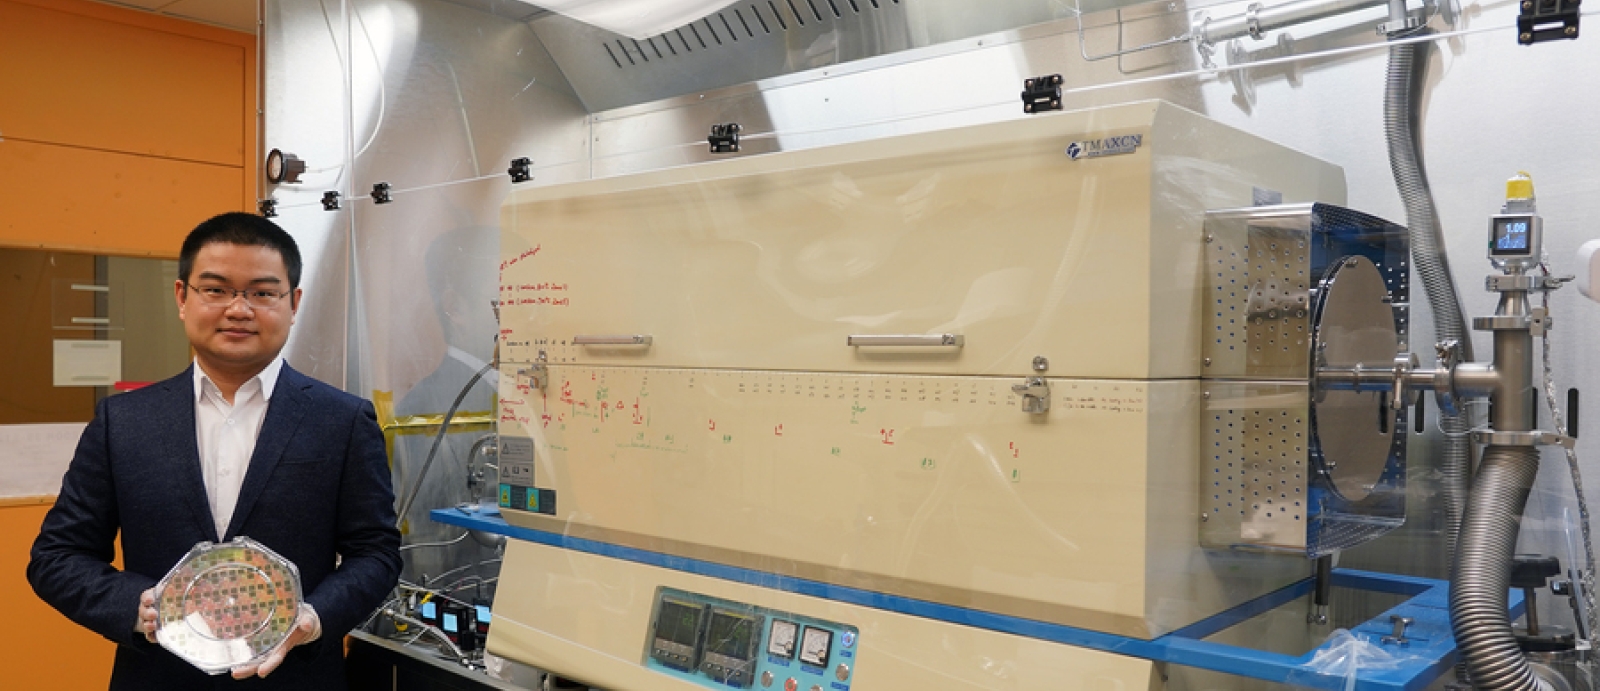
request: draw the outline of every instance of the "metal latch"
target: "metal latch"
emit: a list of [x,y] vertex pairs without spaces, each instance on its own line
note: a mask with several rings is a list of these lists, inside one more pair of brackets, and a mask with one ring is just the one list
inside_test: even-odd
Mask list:
[[521,377],[525,377],[528,381],[529,388],[544,391],[548,382],[548,353],[543,349],[539,349],[530,368],[521,369],[516,373]]
[[1027,378],[1023,384],[1012,385],[1012,390],[1022,397],[1022,411],[1031,414],[1044,414],[1050,409],[1051,397],[1049,384],[1045,378],[1036,376]]

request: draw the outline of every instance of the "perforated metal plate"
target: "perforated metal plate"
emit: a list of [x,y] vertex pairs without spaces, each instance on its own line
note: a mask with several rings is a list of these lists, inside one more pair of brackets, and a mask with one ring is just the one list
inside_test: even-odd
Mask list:
[[1305,376],[1309,342],[1310,291],[1308,229],[1241,222],[1209,224],[1206,248],[1210,271],[1206,331],[1202,348],[1206,360],[1205,376],[1264,378]]
[[1202,468],[1203,544],[1216,547],[1278,548],[1297,552],[1304,549],[1309,501],[1307,494],[1309,416],[1306,404],[1308,389],[1297,384],[1242,383],[1213,383],[1206,390],[1203,433],[1206,438]]
[[217,674],[264,657],[288,636],[296,617],[301,596],[299,576],[295,565],[250,538],[238,538],[226,544],[198,543],[157,585],[158,628],[155,636],[163,647],[207,673]]
[[[1346,368],[1362,365],[1368,368],[1388,368],[1397,354],[1399,339],[1386,285],[1378,268],[1365,257],[1349,257],[1338,264],[1321,284],[1317,308],[1316,345],[1320,366]],[[1397,419],[1385,392],[1318,391],[1313,401],[1313,419],[1322,454],[1321,462],[1336,491],[1345,498],[1357,502],[1370,494],[1388,464]]]

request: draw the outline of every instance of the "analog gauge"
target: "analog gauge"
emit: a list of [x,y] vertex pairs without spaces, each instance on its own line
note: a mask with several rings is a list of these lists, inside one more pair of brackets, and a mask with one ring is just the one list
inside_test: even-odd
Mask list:
[[827,667],[829,659],[833,632],[823,629],[808,627],[804,628],[799,656],[800,661],[804,664],[819,667]]
[[798,627],[795,623],[779,619],[773,619],[771,624],[768,648],[768,654],[791,660],[794,656]]

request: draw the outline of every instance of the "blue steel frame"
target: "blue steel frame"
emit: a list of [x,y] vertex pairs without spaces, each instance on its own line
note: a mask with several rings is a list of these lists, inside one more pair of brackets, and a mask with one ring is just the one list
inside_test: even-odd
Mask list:
[[[1310,577],[1163,636],[1146,640],[952,606],[709,562],[509,525],[497,515],[469,514],[457,509],[440,509],[430,512],[435,521],[544,545],[751,585],[968,626],[1157,661],[1310,688],[1337,690],[1349,689],[1347,676],[1310,666],[1311,661],[1326,645],[1298,657],[1201,640],[1310,593],[1314,584]],[[1407,600],[1354,628],[1351,633],[1400,659],[1390,668],[1358,668],[1355,691],[1415,691],[1425,687],[1455,665],[1456,649],[1449,622],[1448,583],[1441,580],[1335,568],[1333,586],[1411,596]],[[1392,633],[1391,614],[1412,618],[1404,648],[1381,640]],[[1510,617],[1519,618],[1525,609],[1520,590],[1510,592]]]

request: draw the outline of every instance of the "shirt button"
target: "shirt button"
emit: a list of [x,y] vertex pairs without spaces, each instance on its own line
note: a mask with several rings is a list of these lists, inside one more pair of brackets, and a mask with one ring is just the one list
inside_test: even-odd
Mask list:
[[231,418],[226,420],[226,424],[230,426],[234,425],[235,424],[235,420]]

